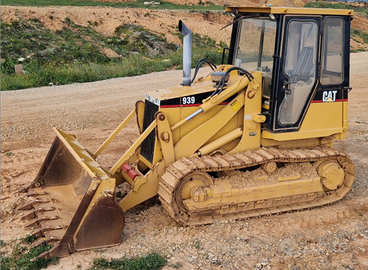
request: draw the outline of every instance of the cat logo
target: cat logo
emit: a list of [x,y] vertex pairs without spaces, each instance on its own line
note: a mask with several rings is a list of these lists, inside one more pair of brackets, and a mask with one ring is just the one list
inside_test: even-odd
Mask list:
[[325,102],[335,102],[336,100],[336,98],[337,90],[332,90],[334,91],[325,91],[323,92],[322,101]]

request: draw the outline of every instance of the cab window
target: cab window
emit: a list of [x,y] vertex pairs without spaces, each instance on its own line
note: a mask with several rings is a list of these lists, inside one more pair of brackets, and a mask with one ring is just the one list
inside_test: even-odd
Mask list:
[[323,30],[322,58],[321,84],[326,85],[341,84],[343,80],[343,61],[344,57],[343,54],[344,50],[343,46],[344,42],[343,43],[344,23],[343,18],[338,18],[326,17]]

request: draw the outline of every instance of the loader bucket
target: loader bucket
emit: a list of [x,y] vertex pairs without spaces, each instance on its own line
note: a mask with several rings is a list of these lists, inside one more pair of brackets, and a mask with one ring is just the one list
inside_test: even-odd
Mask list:
[[55,244],[52,249],[38,257],[64,257],[76,251],[94,248],[106,247],[120,244],[122,231],[124,226],[124,214],[121,208],[115,201],[115,194],[116,180],[109,175],[94,159],[92,155],[77,142],[74,136],[54,129],[57,135],[35,180],[23,190],[27,192],[29,197],[34,198],[32,202],[19,208],[23,210],[31,210],[23,214],[22,219],[33,219],[26,226],[35,230],[32,235],[41,238],[34,243],[35,246],[45,243]]

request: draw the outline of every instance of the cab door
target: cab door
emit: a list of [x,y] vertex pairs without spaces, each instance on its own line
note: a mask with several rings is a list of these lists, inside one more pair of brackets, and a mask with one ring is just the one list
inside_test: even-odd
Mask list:
[[280,55],[280,62],[278,72],[279,76],[275,91],[276,96],[275,100],[273,124],[273,130],[282,132],[289,131],[295,131],[299,129],[306,111],[310,103],[317,84],[319,61],[320,35],[321,17],[285,16],[284,20],[282,45]]

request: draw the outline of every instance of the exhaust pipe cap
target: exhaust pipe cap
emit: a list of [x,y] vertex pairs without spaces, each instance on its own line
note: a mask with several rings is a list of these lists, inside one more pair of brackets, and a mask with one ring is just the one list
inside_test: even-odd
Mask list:
[[178,26],[179,30],[183,35],[184,36],[183,43],[183,85],[186,86],[190,86],[191,84],[191,61],[192,41],[192,33],[186,25],[180,20]]

